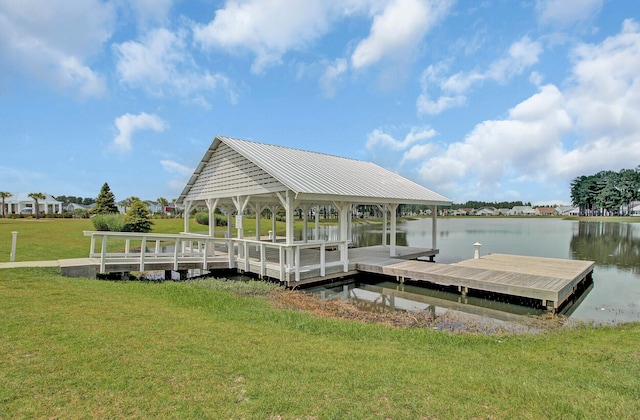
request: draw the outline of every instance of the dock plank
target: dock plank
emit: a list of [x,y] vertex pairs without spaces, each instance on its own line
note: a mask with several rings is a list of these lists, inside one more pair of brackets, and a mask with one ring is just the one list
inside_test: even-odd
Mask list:
[[414,260],[388,259],[376,262],[370,260],[363,264],[356,264],[357,270],[374,272],[392,276],[445,285],[541,300],[544,305],[548,304],[556,308],[569,297],[577,284],[593,271],[594,262],[589,261],[571,260],[498,254],[492,254],[484,257],[452,264],[440,264]]

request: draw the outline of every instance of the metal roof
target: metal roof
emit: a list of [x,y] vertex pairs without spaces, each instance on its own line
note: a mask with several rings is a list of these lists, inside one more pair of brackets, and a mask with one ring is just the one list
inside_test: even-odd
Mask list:
[[415,203],[422,202],[426,204],[451,205],[451,200],[395,173],[372,163],[363,161],[320,153],[232,138],[224,136],[217,136],[180,197],[181,202],[188,194],[190,187],[213,154],[218,145],[222,142],[255,164],[296,194],[319,196],[338,196],[350,201],[366,198],[402,203]]

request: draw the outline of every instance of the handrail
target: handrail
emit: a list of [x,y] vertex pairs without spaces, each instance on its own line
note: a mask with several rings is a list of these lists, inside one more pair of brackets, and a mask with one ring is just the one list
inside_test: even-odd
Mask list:
[[[243,267],[244,271],[252,272],[252,265],[259,267],[254,272],[262,277],[267,274],[267,249],[278,249],[279,279],[286,282],[289,274],[294,274],[295,281],[299,281],[301,269],[319,269],[321,276],[326,276],[326,267],[341,266],[344,272],[348,272],[348,249],[349,241],[315,241],[288,243],[232,238],[219,238],[197,233],[168,234],[100,231],[84,231],[85,236],[91,237],[90,258],[100,258],[100,271],[105,273],[107,262],[131,262],[139,265],[140,271],[144,271],[145,265],[154,262],[173,262],[173,270],[178,270],[181,262],[200,263],[203,269],[207,269],[212,257],[216,256],[216,244],[226,246],[229,268]],[[301,250],[318,248],[320,255],[320,263],[303,266],[300,257]],[[125,252],[107,252],[107,243],[110,238],[125,240]],[[327,263],[326,254],[328,248],[338,248],[340,252],[340,261]],[[160,252],[160,242],[170,242],[174,249],[169,252]],[[141,242],[140,250],[132,250],[130,244],[132,240]],[[249,251],[255,245],[259,257],[251,257]],[[96,238],[101,240],[100,252],[96,252]],[[148,252],[146,246],[149,242],[156,245]]]

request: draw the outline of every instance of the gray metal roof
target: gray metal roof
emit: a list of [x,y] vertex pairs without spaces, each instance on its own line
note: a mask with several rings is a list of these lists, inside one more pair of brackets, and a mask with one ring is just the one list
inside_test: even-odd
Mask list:
[[[217,135],[190,182],[191,186],[221,141],[222,142],[251,161],[296,194],[332,197],[343,197],[349,201],[366,198],[368,203],[372,199],[381,199],[385,201],[403,203],[420,203],[442,205],[451,205],[451,200],[397,174],[372,163],[315,152],[243,140]],[[189,183],[180,197],[180,201],[188,196]]]

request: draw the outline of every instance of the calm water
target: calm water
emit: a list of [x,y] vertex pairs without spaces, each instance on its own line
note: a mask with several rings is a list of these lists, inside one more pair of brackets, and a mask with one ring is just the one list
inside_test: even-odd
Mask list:
[[[609,323],[640,321],[640,223],[583,222],[544,218],[448,218],[438,220],[437,247],[441,250],[436,262],[450,263],[473,258],[473,243],[478,242],[482,243],[481,254],[497,253],[595,261],[594,284],[568,310],[567,315],[574,319]],[[481,299],[472,299],[465,305],[459,305],[460,296],[451,293],[428,291],[413,287],[402,292],[402,298],[394,297],[393,302],[396,307],[422,309],[432,306],[434,301],[440,310],[453,309],[474,313],[475,306],[486,307],[505,313],[540,313],[535,310],[517,305],[492,302]],[[431,219],[421,219],[398,224],[397,245],[431,248]],[[364,246],[380,244],[382,240],[381,226],[358,225],[353,227],[354,246]],[[372,285],[353,285],[351,294],[374,300],[384,301],[385,297],[380,295],[384,290],[399,289],[397,283],[385,282]],[[329,227],[320,234],[330,238],[337,234]],[[343,285],[336,290],[342,291]]]

